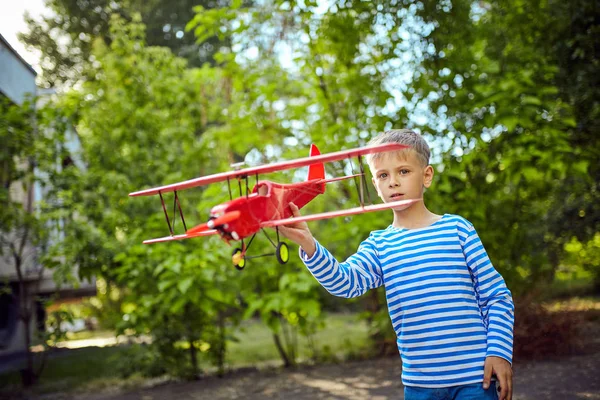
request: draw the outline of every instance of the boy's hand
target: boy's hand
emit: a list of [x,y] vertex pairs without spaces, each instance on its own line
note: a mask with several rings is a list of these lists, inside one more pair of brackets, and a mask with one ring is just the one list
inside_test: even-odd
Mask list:
[[483,389],[489,389],[492,374],[494,374],[498,380],[500,389],[499,400],[512,400],[512,369],[510,363],[503,358],[494,356],[488,356],[485,361],[484,366],[484,372]]
[[[312,256],[316,250],[314,239],[305,221],[286,225],[279,226],[279,231],[283,236],[296,243],[304,250],[308,257],[313,257]],[[294,203],[290,203],[289,206],[294,217],[299,217],[300,215],[299,208]]]

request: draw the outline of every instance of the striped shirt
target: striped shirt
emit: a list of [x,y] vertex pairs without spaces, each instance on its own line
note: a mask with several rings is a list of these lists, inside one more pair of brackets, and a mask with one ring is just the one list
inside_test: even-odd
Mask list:
[[374,231],[359,247],[358,251],[344,262],[338,262],[331,253],[316,241],[316,251],[310,259],[301,249],[301,258],[315,278],[333,295],[349,298],[361,295],[370,289],[385,285],[388,308],[402,362],[402,381],[404,385],[431,388],[447,387],[482,382],[484,361],[487,356],[498,356],[512,362],[514,307],[511,294],[501,276],[494,268],[472,224],[461,216],[446,214],[439,220],[428,227],[416,229],[402,229],[391,226],[384,230]]

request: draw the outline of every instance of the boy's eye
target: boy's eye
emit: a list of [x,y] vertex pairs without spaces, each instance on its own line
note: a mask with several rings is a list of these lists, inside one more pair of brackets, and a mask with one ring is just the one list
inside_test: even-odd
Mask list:
[[381,179],[383,179],[387,177],[387,173],[382,173],[377,176]]
[[409,173],[410,171],[406,169],[402,169],[401,171],[400,169],[400,174],[403,175],[405,175]]

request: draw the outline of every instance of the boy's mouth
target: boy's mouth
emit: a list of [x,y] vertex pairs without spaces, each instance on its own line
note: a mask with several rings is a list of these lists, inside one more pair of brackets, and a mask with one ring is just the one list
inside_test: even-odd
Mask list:
[[398,199],[405,196],[404,195],[403,193],[395,193],[390,196],[391,199]]

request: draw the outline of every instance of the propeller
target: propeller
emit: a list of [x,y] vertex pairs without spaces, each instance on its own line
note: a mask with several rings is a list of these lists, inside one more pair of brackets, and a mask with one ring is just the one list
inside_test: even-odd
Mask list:
[[190,235],[199,233],[208,229],[214,229],[215,227],[223,225],[238,219],[242,213],[239,211],[232,211],[228,212],[221,216],[210,220],[207,222],[196,226],[187,230],[185,235]]

